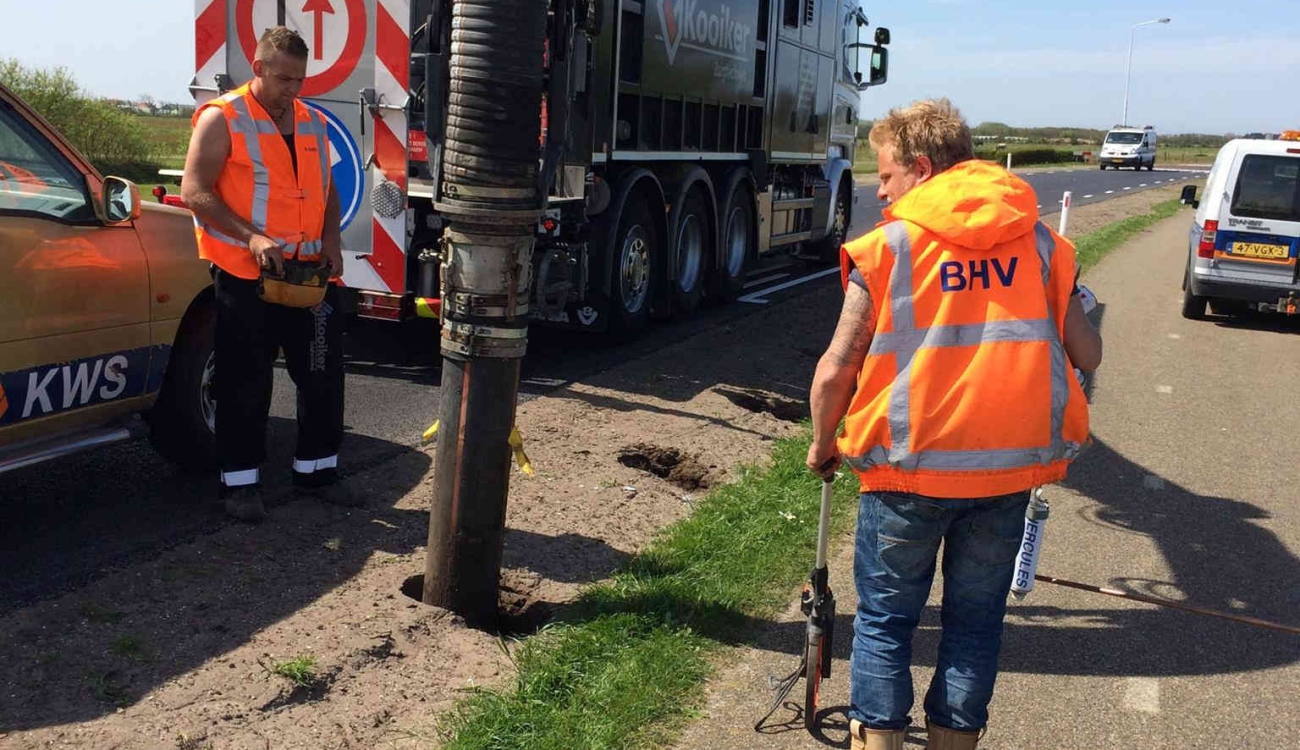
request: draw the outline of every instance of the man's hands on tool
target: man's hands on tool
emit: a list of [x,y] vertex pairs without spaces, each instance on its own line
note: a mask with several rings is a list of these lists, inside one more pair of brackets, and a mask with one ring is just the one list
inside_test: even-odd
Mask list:
[[343,261],[341,249],[339,246],[326,243],[322,248],[320,263],[321,267],[328,267],[333,275],[341,274],[343,270]]
[[274,269],[276,276],[283,276],[283,255],[280,244],[276,241],[263,235],[253,235],[248,241],[249,250],[256,260],[260,268],[268,270]]
[[831,479],[841,465],[841,458],[837,447],[833,441],[826,445],[821,445],[815,440],[807,453],[806,465],[814,474],[825,480]]

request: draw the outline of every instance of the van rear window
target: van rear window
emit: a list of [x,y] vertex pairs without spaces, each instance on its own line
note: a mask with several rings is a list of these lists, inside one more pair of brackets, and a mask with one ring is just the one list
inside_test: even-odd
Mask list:
[[1300,176],[1300,158],[1274,155],[1248,155],[1243,160],[1234,192],[1230,211],[1235,216],[1286,221],[1300,221],[1300,193],[1297,189],[1297,183]]

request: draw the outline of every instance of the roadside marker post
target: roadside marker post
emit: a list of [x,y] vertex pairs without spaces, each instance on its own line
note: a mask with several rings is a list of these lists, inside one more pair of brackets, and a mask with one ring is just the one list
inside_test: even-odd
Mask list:
[[1072,196],[1071,191],[1065,191],[1061,203],[1062,206],[1058,230],[1058,234],[1064,237],[1066,233]]
[[1009,172],[1012,167],[1012,153],[1008,151],[1006,161],[1006,168]]

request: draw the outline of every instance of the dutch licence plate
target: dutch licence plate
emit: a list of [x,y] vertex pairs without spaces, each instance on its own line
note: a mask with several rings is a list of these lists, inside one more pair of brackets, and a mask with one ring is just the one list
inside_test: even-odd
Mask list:
[[1286,260],[1289,256],[1290,247],[1286,245],[1279,245],[1258,243],[1232,242],[1230,254],[1241,257],[1274,260]]
[[1112,161],[1114,163],[1123,163],[1124,160],[1120,158],[1113,158]]

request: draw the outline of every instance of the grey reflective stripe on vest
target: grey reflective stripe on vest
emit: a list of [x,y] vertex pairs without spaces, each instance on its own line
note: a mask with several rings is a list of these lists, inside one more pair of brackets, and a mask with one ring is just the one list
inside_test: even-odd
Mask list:
[[[283,255],[290,257],[299,252],[305,256],[319,255],[322,247],[322,240],[312,240],[299,243],[287,243],[282,246]],[[196,226],[202,229],[206,234],[219,241],[242,248],[247,248],[246,243],[240,241],[202,221],[195,215],[193,219]]]
[[321,240],[313,240],[299,243],[287,243],[282,248],[283,254],[287,257],[291,257],[297,253],[307,256],[320,255],[322,244]]
[[328,130],[322,116],[314,110],[310,110],[311,120],[297,123],[297,134],[316,137],[322,184],[322,200],[328,201],[329,188],[331,179],[331,172],[328,153],[329,146],[328,137]]
[[[905,223],[895,221],[882,228],[894,259],[889,288],[894,330],[874,335],[869,352],[873,355],[895,354],[897,373],[891,387],[888,405],[891,447],[875,446],[862,455],[845,457],[850,465],[861,472],[885,464],[906,470],[969,471],[1026,468],[1076,456],[1082,446],[1064,441],[1062,434],[1065,411],[1069,397],[1067,360],[1052,317],[1028,320],[988,321],[977,324],[935,326],[917,329],[914,322],[912,249]],[[919,350],[928,348],[978,346],[991,342],[1049,342],[1051,390],[1051,444],[1040,448],[998,449],[971,451],[930,450],[914,454],[910,449],[910,398],[912,365]],[[1045,288],[1048,280],[1056,241],[1043,224],[1035,225],[1035,246],[1042,265]]]
[[1055,248],[1055,241],[1049,228],[1041,222],[1037,222],[1034,227],[1036,248],[1041,264],[1042,279],[1045,286],[1049,283],[1051,266]]
[[245,135],[244,142],[253,168],[254,184],[250,223],[260,231],[266,231],[269,206],[270,176],[264,161],[260,142],[257,136],[261,134],[279,133],[275,124],[267,121],[258,121],[252,117],[244,97],[239,97],[230,102],[237,115],[231,123],[231,130]]
[[240,241],[230,236],[199,219],[197,215],[194,215],[193,219],[195,226],[203,230],[206,234],[219,241],[239,247],[247,247],[246,243]]

